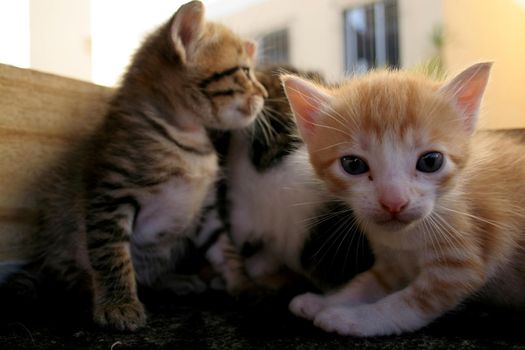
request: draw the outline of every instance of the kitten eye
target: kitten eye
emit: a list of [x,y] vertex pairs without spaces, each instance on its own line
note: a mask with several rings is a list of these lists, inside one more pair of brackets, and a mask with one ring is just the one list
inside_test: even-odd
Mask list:
[[356,156],[345,156],[340,159],[340,161],[342,166],[345,171],[349,174],[353,175],[357,175],[365,173],[370,170],[366,162],[362,159]]
[[442,153],[433,151],[432,152],[428,152],[422,155],[418,160],[416,166],[416,170],[423,172],[430,173],[438,171],[442,166],[444,162],[444,158]]

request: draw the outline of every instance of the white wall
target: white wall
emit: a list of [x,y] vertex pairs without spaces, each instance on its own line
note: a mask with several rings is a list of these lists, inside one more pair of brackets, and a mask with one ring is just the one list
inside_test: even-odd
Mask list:
[[[115,85],[128,64],[130,57],[147,33],[164,21],[186,0],[150,0],[146,1],[112,0],[1,0],[0,5],[0,62],[37,69],[91,81],[105,85]],[[290,31],[290,55],[292,63],[302,68],[319,70],[330,79],[339,79],[344,73],[343,10],[367,3],[372,0],[204,0],[210,18],[221,21],[244,36],[253,37],[287,27]],[[442,0],[398,0],[400,19],[400,58],[403,66],[411,66],[435,54],[430,40],[433,28],[443,20]]]
[[115,85],[125,70],[133,53],[140,45],[146,35],[171,17],[181,4],[187,2],[183,0],[156,0],[140,1],[118,0],[91,0],[92,54],[93,67],[92,72],[92,78],[95,83],[106,85]]
[[29,21],[29,0],[12,0],[8,1],[0,1],[0,62],[25,68],[30,67],[30,44]]
[[444,17],[443,0],[399,0],[398,5],[399,16],[401,20],[399,23],[400,27],[400,53],[402,66],[407,67],[419,64],[423,61],[429,59],[432,55],[436,54],[436,49],[432,43],[432,34],[435,29],[444,25]]
[[290,52],[290,59],[293,64],[301,68],[318,70],[323,72],[326,76],[335,78],[341,74],[343,63],[343,55],[342,48],[339,42],[342,38],[342,14],[338,13],[339,7],[335,0],[266,0],[255,4],[236,13],[216,19],[226,24],[239,34],[250,37],[254,37],[285,28],[289,28]]
[[30,0],[30,28],[31,42],[30,59],[31,67],[35,69],[59,74],[84,80],[90,80],[91,76],[90,10],[89,5],[90,0]]
[[[171,16],[177,8],[188,0],[142,0],[138,1],[120,0],[0,0],[0,63],[14,65],[25,68],[29,68],[89,81],[104,85],[115,85],[126,68],[133,53],[143,40],[144,36]],[[208,8],[208,17],[212,18],[218,14],[234,11],[259,0],[228,0],[228,6],[222,6],[224,0],[203,0]]]
[[[253,37],[287,27],[290,35],[290,53],[291,63],[303,69],[313,69],[321,71],[329,79],[339,79],[344,73],[344,48],[343,15],[345,9],[373,2],[369,0],[265,0],[232,14],[217,18],[241,34]],[[442,6],[442,0],[398,0],[400,40],[400,60],[402,66],[407,67],[428,59],[435,53],[432,46],[431,35],[435,26],[441,23],[443,15]]]
[[[149,0],[145,1],[113,0],[91,0],[92,59],[92,81],[98,84],[112,86],[118,83],[130,60],[132,55],[140,45],[146,35],[170,18],[177,9],[189,0]],[[251,6],[264,0],[203,0],[205,5],[208,18],[213,19],[231,13],[236,13],[241,9]]]

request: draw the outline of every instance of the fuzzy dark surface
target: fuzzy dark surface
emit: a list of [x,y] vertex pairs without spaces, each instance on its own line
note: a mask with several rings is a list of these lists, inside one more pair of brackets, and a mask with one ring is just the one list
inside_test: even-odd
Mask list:
[[343,337],[325,333],[317,329],[308,322],[295,317],[287,311],[288,296],[269,295],[255,298],[235,299],[219,293],[210,293],[199,296],[187,297],[150,296],[145,298],[148,306],[148,325],[134,333],[119,333],[98,328],[72,306],[57,301],[31,306],[27,304],[15,307],[13,303],[4,306],[0,322],[0,349],[167,349],[468,349],[525,349],[525,333],[523,327],[523,315],[516,312],[490,310],[478,305],[465,306],[445,316],[426,328],[415,333],[392,337],[362,339]]

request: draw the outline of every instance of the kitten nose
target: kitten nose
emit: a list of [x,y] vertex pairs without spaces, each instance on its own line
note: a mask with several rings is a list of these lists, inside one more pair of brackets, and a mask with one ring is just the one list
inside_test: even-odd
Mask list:
[[407,200],[403,198],[381,198],[380,201],[379,201],[383,209],[393,215],[399,214],[404,209],[406,208],[408,204],[408,200]]

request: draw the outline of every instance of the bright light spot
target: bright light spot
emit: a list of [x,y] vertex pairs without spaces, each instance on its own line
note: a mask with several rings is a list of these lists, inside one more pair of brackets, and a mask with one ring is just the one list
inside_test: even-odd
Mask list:
[[525,9],[525,0],[513,0],[524,9]]
[[30,51],[29,0],[19,0],[15,1],[0,1],[0,63],[8,64],[26,68],[30,66]]
[[[92,81],[98,84],[112,86],[116,85],[127,67],[134,52],[139,47],[145,36],[165,21],[183,4],[188,0],[160,0],[138,1],[116,0],[111,1],[103,0],[91,0],[92,59]],[[261,0],[203,0],[207,10],[207,17],[213,19],[230,13]]]
[[91,9],[92,51],[92,78],[94,83],[111,86],[116,84],[125,70],[134,52],[140,45],[146,35],[170,17],[180,5],[187,1],[175,0],[150,0],[146,2],[140,1],[115,0],[111,1],[103,0],[91,0]]

